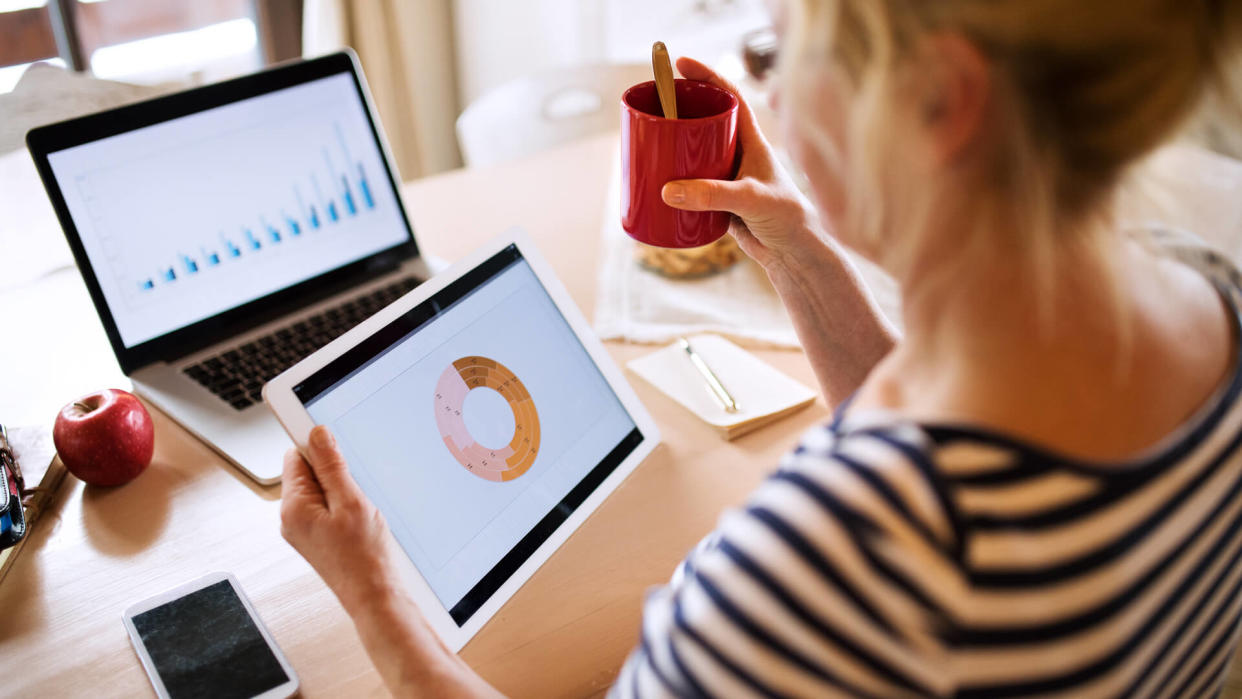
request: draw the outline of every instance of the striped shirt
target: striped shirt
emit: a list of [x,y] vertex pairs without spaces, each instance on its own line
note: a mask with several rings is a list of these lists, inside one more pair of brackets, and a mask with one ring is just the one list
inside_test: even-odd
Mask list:
[[[640,640],[613,688],[613,696],[951,696],[1196,697],[1217,695],[1237,641],[1242,599],[1242,377],[1236,356],[1230,376],[1195,416],[1143,457],[1115,463],[1084,463],[981,429],[918,423],[884,411],[855,411],[809,432],[741,509],[725,513],[715,531],[679,567],[670,584],[648,593]],[[1173,253],[1205,273],[1229,304],[1236,338],[1241,294],[1237,271],[1212,252],[1182,247]]]

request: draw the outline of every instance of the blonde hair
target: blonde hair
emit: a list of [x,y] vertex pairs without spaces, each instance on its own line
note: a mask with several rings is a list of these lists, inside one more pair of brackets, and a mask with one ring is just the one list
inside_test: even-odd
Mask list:
[[785,97],[797,111],[808,96],[809,74],[830,64],[852,89],[845,139],[853,156],[847,170],[834,141],[812,124],[799,124],[799,133],[840,177],[847,191],[844,223],[853,237],[892,251],[902,245],[886,235],[921,219],[939,194],[936,183],[903,183],[896,164],[892,102],[896,69],[912,56],[918,38],[941,31],[961,34],[987,57],[993,78],[993,156],[978,179],[981,227],[993,227],[1002,220],[1017,240],[971,242],[1024,249],[1037,268],[1045,268],[1051,245],[1067,242],[1109,213],[1116,187],[1134,163],[1173,136],[1208,93],[1227,94],[1227,65],[1242,43],[1242,0],[791,0],[782,59]]

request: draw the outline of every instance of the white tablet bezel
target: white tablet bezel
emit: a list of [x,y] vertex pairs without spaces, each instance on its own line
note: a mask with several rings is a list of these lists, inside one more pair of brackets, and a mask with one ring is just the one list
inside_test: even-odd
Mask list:
[[515,245],[640,432],[642,439],[634,449],[580,505],[460,627],[393,537],[389,535],[389,545],[402,554],[393,558],[400,563],[408,590],[432,627],[453,652],[459,651],[501,607],[567,539],[657,445],[660,438],[656,425],[560,281],[524,231],[514,228],[492,240],[267,383],[263,390],[263,398],[300,451],[305,454],[310,431],[316,424],[293,391],[294,387],[355,346],[511,244]]
[[222,581],[227,581],[274,656],[289,679],[286,683],[277,686],[259,695],[254,699],[285,699],[294,695],[299,689],[299,679],[293,668],[256,612],[251,602],[232,573],[220,571],[211,573],[153,596],[130,606],[123,613],[123,621],[133,646],[158,696],[162,699],[170,699],[169,694],[145,645],[140,637],[133,620],[136,616]]

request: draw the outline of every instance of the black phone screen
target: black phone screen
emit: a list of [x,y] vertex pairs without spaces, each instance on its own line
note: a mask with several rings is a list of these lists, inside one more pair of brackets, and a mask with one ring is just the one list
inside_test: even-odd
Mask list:
[[288,682],[288,677],[228,580],[223,580],[134,616],[133,621],[139,637],[172,699],[253,697]]

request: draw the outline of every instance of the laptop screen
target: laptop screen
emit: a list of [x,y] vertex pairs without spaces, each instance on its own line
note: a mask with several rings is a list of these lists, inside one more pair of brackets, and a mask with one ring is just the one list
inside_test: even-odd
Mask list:
[[366,109],[351,74],[342,72],[50,153],[47,158],[124,347],[130,348],[411,240],[410,233]]

